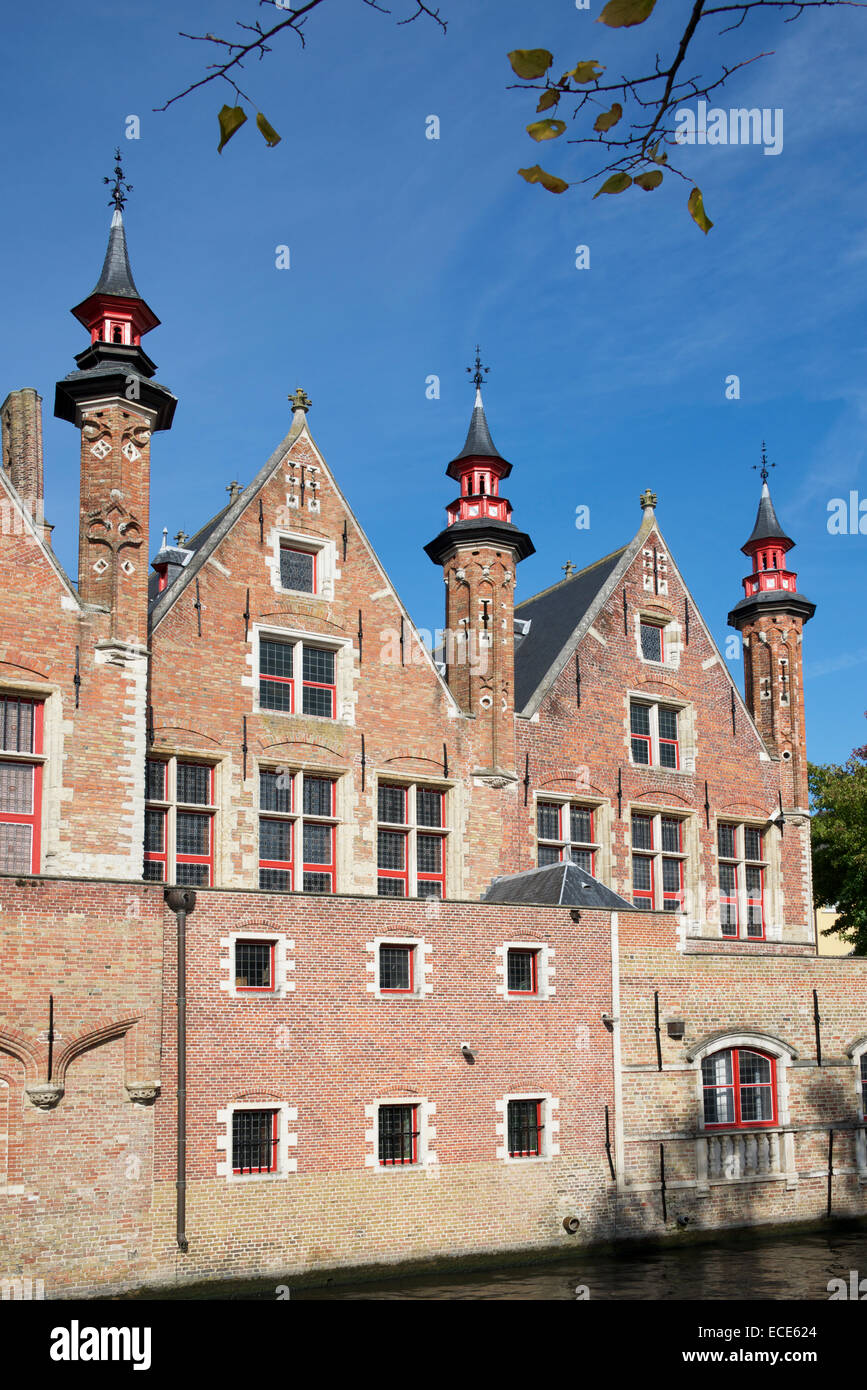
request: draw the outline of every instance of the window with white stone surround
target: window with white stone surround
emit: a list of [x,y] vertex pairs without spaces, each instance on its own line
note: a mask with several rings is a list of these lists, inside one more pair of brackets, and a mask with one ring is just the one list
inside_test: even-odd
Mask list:
[[297,1171],[297,1108],[284,1103],[264,1099],[259,1101],[233,1103],[217,1112],[218,1133],[216,1143],[217,1156],[216,1173],[231,1182],[254,1182],[280,1180]]
[[558,1112],[560,1101],[544,1091],[509,1094],[495,1102],[496,1119],[495,1130],[497,1138],[496,1157],[508,1163],[529,1163],[549,1160],[560,1155]]
[[365,1133],[366,1148],[365,1166],[378,1173],[408,1172],[428,1169],[438,1161],[433,1147],[436,1137],[436,1128],[432,1122],[437,1106],[423,1097],[402,1095],[394,1097],[384,1097],[365,1107],[366,1128]]
[[555,948],[543,942],[521,941],[508,941],[495,948],[497,984],[496,993],[508,1001],[519,1000],[545,1000],[556,994],[556,986],[552,981],[557,969],[554,964]]
[[336,548],[333,540],[276,527],[269,534],[266,560],[273,588],[280,593],[292,593],[314,598],[333,599],[336,568]]
[[679,669],[682,637],[680,623],[670,616],[651,611],[639,611],[634,614],[634,632],[637,655],[643,664],[670,670]]
[[368,955],[366,967],[368,977],[365,990],[378,1000],[419,999],[432,995],[431,968],[432,945],[419,937],[394,935],[377,937],[365,944]]
[[251,927],[220,938],[221,953],[220,960],[221,976],[220,989],[231,997],[258,1000],[284,998],[295,990],[294,972],[295,962],[291,955],[295,947],[295,941],[264,926],[260,928]]
[[354,724],[354,702],[351,696],[353,657],[351,639],[336,639],[330,636],[303,630],[265,627],[257,624],[251,629],[247,659],[250,673],[242,678],[242,684],[253,686],[253,710],[271,715],[296,718],[310,718]]

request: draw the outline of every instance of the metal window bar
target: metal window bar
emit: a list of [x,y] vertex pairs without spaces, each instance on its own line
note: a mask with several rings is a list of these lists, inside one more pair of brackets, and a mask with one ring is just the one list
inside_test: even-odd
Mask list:
[[541,1152],[541,1139],[544,1126],[541,1121],[541,1105],[540,1101],[510,1101],[508,1105],[508,1139],[510,1156],[538,1156]]
[[380,1165],[400,1165],[417,1163],[419,1130],[416,1126],[417,1116],[417,1107],[412,1105],[405,1106],[380,1106],[378,1114],[378,1154]]
[[233,1170],[240,1173],[267,1172],[275,1171],[277,1143],[276,1124],[277,1114],[273,1111],[254,1111],[243,1110],[234,1112],[232,1119],[232,1138]]

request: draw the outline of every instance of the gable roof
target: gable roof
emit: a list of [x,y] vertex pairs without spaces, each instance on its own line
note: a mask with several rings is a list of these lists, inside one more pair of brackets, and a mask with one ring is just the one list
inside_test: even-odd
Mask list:
[[600,882],[573,861],[565,861],[494,879],[482,898],[482,902],[573,906],[580,907],[635,911],[635,906]]
[[516,643],[515,660],[515,707],[519,712],[524,709],[567,647],[571,650],[570,639],[627,550],[623,547],[575,574],[518,605],[515,610],[515,617],[531,623],[528,632]]

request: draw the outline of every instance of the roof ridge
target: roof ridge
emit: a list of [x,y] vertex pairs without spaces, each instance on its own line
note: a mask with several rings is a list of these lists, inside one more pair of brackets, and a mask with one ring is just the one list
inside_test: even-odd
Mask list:
[[623,554],[631,542],[627,543],[572,574],[543,590],[528,597],[515,606],[515,611],[524,606],[552,592],[556,589],[586,575],[593,569],[600,565],[609,561],[615,557]]

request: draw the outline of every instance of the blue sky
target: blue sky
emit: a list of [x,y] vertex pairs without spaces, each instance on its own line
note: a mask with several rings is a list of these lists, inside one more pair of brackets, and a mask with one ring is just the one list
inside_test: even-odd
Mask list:
[[[2,334],[0,391],[34,385],[45,398],[47,509],[61,561],[75,573],[78,492],[78,443],[70,426],[51,418],[54,384],[86,341],[67,310],[91,289],[101,266],[110,215],[101,181],[120,142],[133,192],[125,216],[137,286],[163,321],[144,343],[180,402],[173,430],[153,442],[152,552],[163,528],[194,530],[223,504],[230,479],[249,480],[289,427],[287,393],[302,384],[314,401],[309,426],[419,626],[442,624],[442,580],[421,549],[442,526],[452,487],[443,469],[462,445],[473,399],[465,370],[477,340],[491,369],[485,399],[494,441],[515,468],[508,485],[517,523],[532,534],[538,552],[520,568],[519,600],[558,580],[566,560],[582,566],[628,540],[640,524],[639,492],[654,487],[661,530],[720,644],[747,565],[739,549],[756,516],[760,443],[767,438],[777,513],[798,544],[792,557],[801,589],[819,605],[805,635],[808,748],[814,761],[838,761],[865,738],[867,643],[864,604],[867,535],[829,535],[828,501],[866,492],[867,206],[860,111],[867,14],[846,10],[746,26],[721,49],[699,49],[696,72],[727,56],[776,51],[732,80],[717,104],[784,109],[784,150],[772,157],[755,146],[691,147],[683,157],[716,226],[705,238],[686,214],[688,184],[669,178],[658,191],[592,199],[584,188],[556,197],[517,178],[516,169],[537,162],[571,180],[588,171],[577,146],[528,139],[533,102],[514,90],[505,54],[514,47],[549,47],[558,73],[589,56],[633,72],[658,48],[666,52],[687,0],[670,0],[644,28],[614,34],[565,0],[440,0],[449,34],[422,20],[402,28],[355,0],[330,0],[310,18],[305,52],[289,34],[263,64],[251,63],[241,81],[284,139],[269,151],[250,122],[218,157],[216,111],[231,94],[216,83],[158,115],[151,110],[200,74],[208,52],[176,31],[228,33],[234,18],[270,20],[275,11],[244,0],[124,5],[83,1],[72,10],[18,9],[6,22]],[[127,115],[141,117],[141,139],[123,139]],[[590,530],[575,530],[576,506],[590,506]],[[725,400],[725,378],[739,375],[741,399]],[[590,269],[575,269],[575,246],[590,246]],[[276,246],[290,246],[290,270],[275,268]],[[440,140],[425,139],[425,118],[440,117]],[[440,400],[425,398],[430,374],[441,378]]]

